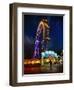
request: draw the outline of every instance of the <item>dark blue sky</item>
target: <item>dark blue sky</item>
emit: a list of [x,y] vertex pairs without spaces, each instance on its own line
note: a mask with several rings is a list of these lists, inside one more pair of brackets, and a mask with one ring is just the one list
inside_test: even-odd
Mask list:
[[49,45],[49,49],[52,50],[58,51],[59,50],[63,50],[63,16],[48,16],[34,15],[24,15],[24,49],[26,52],[30,51],[30,53],[25,53],[25,57],[32,56],[34,49],[34,45],[36,32],[37,30],[38,24],[42,18],[47,18],[50,28],[51,29],[49,37],[51,38]]

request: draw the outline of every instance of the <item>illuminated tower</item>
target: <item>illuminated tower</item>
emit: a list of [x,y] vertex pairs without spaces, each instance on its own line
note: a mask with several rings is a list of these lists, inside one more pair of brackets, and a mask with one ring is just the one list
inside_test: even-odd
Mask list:
[[47,19],[42,19],[39,24],[37,30],[36,34],[36,38],[35,42],[34,51],[33,58],[42,58],[41,53],[47,51],[48,49],[48,45],[50,44],[48,44],[50,39],[49,36],[50,27],[49,27]]

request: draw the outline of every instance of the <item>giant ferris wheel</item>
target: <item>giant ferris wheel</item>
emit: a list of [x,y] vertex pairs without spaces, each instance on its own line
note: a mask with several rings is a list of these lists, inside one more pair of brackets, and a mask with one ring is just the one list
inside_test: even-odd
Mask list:
[[49,34],[50,30],[50,26],[48,24],[48,20],[46,19],[42,19],[39,23],[36,34],[35,43],[34,47],[34,51],[33,58],[41,58],[42,57],[41,54],[43,52],[48,51],[48,47],[50,39]]

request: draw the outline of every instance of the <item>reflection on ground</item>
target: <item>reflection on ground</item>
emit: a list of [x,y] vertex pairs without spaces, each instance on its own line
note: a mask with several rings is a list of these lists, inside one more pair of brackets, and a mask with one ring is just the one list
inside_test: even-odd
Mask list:
[[37,61],[37,60],[34,61],[38,63],[34,63],[33,61],[29,62],[29,64],[26,64],[26,61],[24,64],[24,74],[33,74],[46,73],[63,73],[63,63],[59,62],[53,62],[55,63],[52,62],[44,63],[44,65],[41,65],[41,62],[39,62],[40,60]]

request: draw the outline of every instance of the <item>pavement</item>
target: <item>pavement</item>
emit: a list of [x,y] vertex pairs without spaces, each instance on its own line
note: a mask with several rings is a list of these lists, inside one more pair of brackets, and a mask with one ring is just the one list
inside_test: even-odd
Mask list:
[[31,66],[24,66],[24,74],[35,74],[48,73],[62,73],[63,71],[63,64],[51,64],[50,66],[50,62],[49,64],[39,65],[41,66],[37,65],[39,66],[35,65]]

